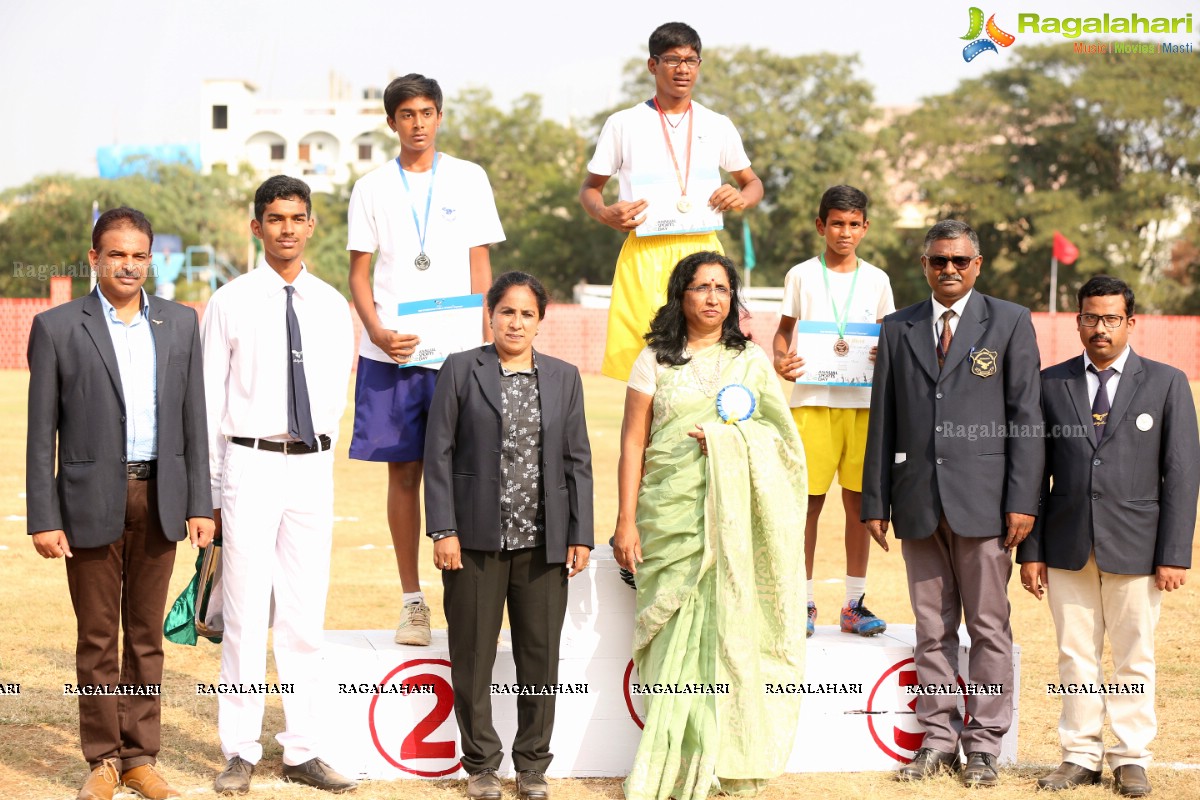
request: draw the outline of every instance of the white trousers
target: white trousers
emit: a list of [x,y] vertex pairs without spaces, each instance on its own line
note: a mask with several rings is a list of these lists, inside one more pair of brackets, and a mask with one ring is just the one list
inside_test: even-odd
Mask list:
[[265,682],[267,641],[273,602],[274,652],[279,684],[291,684],[293,692],[281,694],[287,730],[277,735],[285,764],[297,765],[317,756],[315,749],[319,732],[314,703],[329,577],[333,516],[333,451],[295,455],[263,451],[229,443],[221,501],[224,621],[220,679],[228,692],[218,695],[218,728],[222,751],[227,761],[236,755],[253,764],[262,758],[260,739],[265,697],[260,693],[229,693],[228,688],[251,688]]
[[[1162,592],[1156,588],[1154,575],[1123,575],[1099,571],[1092,554],[1081,571],[1048,569],[1048,601],[1058,636],[1060,681],[1082,687],[1108,687],[1114,684],[1143,689],[1142,693],[1116,694],[1083,693],[1063,695],[1059,725],[1062,759],[1098,771],[1106,758],[1102,730],[1106,712],[1117,744],[1107,749],[1107,761],[1112,769],[1129,763],[1147,767],[1151,757],[1149,746],[1156,734],[1154,634],[1160,614]],[[1110,642],[1114,673],[1106,680],[1103,673],[1102,654],[1106,632]]]

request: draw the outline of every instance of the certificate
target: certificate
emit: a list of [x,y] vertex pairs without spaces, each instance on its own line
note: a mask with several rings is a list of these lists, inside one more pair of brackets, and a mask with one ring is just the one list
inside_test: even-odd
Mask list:
[[634,200],[643,199],[649,201],[644,220],[635,230],[639,237],[673,234],[687,234],[719,230],[723,228],[723,214],[708,207],[708,200],[721,184],[719,173],[716,169],[706,171],[693,169],[688,181],[688,192],[684,206],[689,209],[685,212],[680,210],[681,193],[679,180],[674,173],[634,174],[630,183]]
[[477,347],[483,343],[482,317],[483,293],[462,296],[441,298],[398,304],[395,330],[408,334],[416,334],[421,340],[408,362],[397,366],[406,367],[439,364],[452,353],[459,352]]
[[804,374],[796,379],[795,383],[834,386],[870,387],[872,383],[874,363],[870,359],[870,349],[877,345],[881,325],[872,323],[846,323],[844,338],[848,351],[843,355],[839,354],[846,346],[838,346],[839,337],[838,326],[834,321],[797,321],[795,351],[805,359]]

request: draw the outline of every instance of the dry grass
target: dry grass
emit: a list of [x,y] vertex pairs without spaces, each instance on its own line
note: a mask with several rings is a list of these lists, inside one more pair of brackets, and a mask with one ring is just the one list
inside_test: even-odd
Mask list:
[[[86,772],[78,748],[77,705],[61,694],[61,685],[74,680],[73,618],[62,565],[45,562],[35,554],[24,532],[24,451],[26,372],[0,372],[0,427],[7,436],[0,458],[0,546],[0,662],[0,683],[20,682],[21,695],[0,695],[0,797],[20,799],[73,797]],[[337,466],[336,527],[327,626],[336,629],[388,628],[395,624],[399,588],[383,510],[385,479],[383,466],[351,462],[343,456]],[[1200,771],[1166,768],[1173,763],[1200,764],[1200,661],[1189,620],[1200,619],[1200,593],[1195,584],[1166,598],[1158,634],[1159,730],[1151,775],[1158,797],[1200,798]],[[168,645],[164,688],[162,770],[188,796],[210,794],[212,776],[223,765],[216,735],[216,700],[194,695],[194,682],[216,680],[219,649],[203,642],[197,649]],[[1029,797],[1036,777],[1059,758],[1056,728],[1058,701],[1045,695],[1045,683],[1056,680],[1056,648],[1048,609],[1021,591],[1015,579],[1010,586],[1015,637],[1023,649],[1018,768],[1003,770],[1002,785],[987,795],[994,800]],[[913,788],[894,783],[887,774],[788,775],[774,782],[763,798],[821,797],[825,800],[870,797],[874,800],[959,797],[964,789],[947,777]],[[608,379],[585,378],[596,477],[598,541],[607,541],[615,515],[615,469],[623,387]],[[817,601],[825,623],[840,605],[844,567],[841,544],[842,514],[834,492],[823,519],[817,561]],[[871,608],[893,623],[913,622],[898,547],[888,555],[875,550],[870,576]],[[365,800],[463,797],[463,782],[367,783],[354,795]],[[264,736],[265,753],[251,797],[318,798],[324,794],[279,783],[280,748],[269,734]],[[619,780],[552,780],[553,795],[560,800],[622,798]],[[430,565],[422,563],[422,578],[438,625],[442,625],[439,581]],[[180,548],[171,597],[190,579],[194,557],[189,549]],[[282,714],[278,699],[268,699],[264,731],[281,730]],[[1072,800],[1112,797],[1108,787],[1094,787],[1071,794]],[[343,443],[348,442],[350,415],[346,415]],[[507,797],[516,796],[509,782]]]

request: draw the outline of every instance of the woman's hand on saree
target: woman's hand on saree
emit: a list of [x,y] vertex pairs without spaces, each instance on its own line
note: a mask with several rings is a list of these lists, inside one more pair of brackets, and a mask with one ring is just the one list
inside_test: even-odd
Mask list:
[[701,453],[702,455],[707,456],[707,447],[705,434],[700,424],[696,424],[696,430],[688,433],[687,435],[697,440],[699,444]]
[[614,533],[613,548],[614,556],[620,566],[635,575],[637,574],[636,564],[643,562],[640,540],[640,535],[634,523],[624,523],[618,522]]

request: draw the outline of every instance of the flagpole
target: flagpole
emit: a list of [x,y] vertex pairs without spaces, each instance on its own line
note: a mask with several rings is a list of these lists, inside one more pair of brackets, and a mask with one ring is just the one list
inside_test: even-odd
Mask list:
[[1058,259],[1052,256],[1052,260],[1050,276],[1050,283],[1049,312],[1052,316],[1056,314],[1057,308],[1057,294],[1058,272]]

